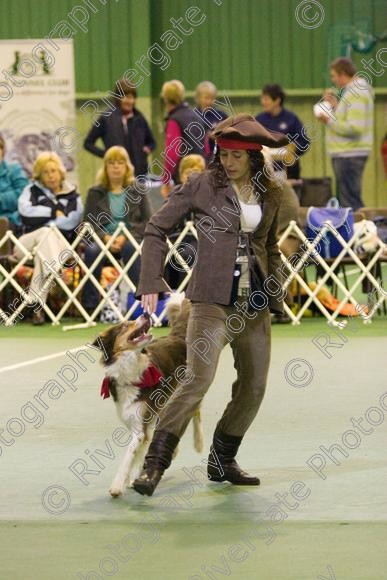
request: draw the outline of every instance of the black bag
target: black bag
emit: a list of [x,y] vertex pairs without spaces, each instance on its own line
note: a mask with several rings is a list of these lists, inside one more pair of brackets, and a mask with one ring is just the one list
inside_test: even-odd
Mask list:
[[296,188],[295,188],[300,200],[300,206],[305,207],[315,206],[316,207],[322,207],[326,205],[332,196],[332,181],[330,177],[324,177],[320,178],[306,178],[302,180],[302,184]]
[[377,234],[379,238],[383,241],[383,243],[387,244],[387,217],[383,216],[375,216],[372,220],[375,224],[377,227]]

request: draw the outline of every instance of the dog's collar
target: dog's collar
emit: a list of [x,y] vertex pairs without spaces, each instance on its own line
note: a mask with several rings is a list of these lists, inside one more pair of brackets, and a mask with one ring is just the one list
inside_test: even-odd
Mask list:
[[[160,380],[163,376],[159,368],[156,365],[152,364],[146,368],[139,383],[133,383],[135,387],[142,388],[154,388],[159,384]],[[111,378],[105,376],[102,383],[100,393],[102,398],[105,399],[110,397],[110,382]]]

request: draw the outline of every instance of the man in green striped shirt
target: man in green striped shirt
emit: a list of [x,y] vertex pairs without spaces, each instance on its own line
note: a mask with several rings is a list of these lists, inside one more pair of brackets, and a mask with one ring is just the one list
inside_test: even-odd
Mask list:
[[331,157],[337,185],[338,197],[342,207],[351,207],[356,210],[364,206],[361,193],[362,178],[366,162],[373,146],[373,94],[369,83],[361,73],[357,76],[355,64],[348,58],[340,57],[332,62],[330,68],[331,80],[339,90],[339,100],[332,96],[330,98],[335,107],[327,116],[319,117],[327,126],[326,137],[327,151]]

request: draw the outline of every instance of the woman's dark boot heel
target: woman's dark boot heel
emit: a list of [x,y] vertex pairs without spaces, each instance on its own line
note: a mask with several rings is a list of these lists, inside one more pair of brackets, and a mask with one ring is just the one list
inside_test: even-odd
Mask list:
[[162,431],[156,431],[154,435],[145,459],[143,470],[139,477],[133,482],[133,487],[139,494],[151,496],[154,492],[164,472],[171,464],[173,453],[179,442],[179,438],[174,434]]
[[213,442],[208,459],[207,471],[209,480],[219,482],[228,481],[235,485],[252,485],[256,486],[260,485],[260,481],[258,477],[252,476],[242,470],[235,459],[237,453],[241,442],[243,438],[229,435],[222,432],[217,428],[214,434]]

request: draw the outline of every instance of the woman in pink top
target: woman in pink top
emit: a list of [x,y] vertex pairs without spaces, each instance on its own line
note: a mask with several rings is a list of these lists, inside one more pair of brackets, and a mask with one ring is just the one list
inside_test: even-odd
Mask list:
[[181,158],[189,154],[198,154],[205,157],[205,134],[206,130],[202,117],[193,110],[184,99],[185,97],[185,87],[180,81],[176,80],[165,82],[162,88],[161,95],[165,104],[167,112],[166,121],[166,131],[165,150],[163,154],[164,160],[164,166],[163,185],[161,192],[164,197],[167,197],[172,188],[171,180],[179,184],[178,166]]

